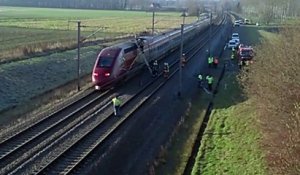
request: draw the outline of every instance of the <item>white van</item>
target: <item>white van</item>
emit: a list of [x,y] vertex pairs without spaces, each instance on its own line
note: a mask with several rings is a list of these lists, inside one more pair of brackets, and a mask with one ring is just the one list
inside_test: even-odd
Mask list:
[[244,22],[244,24],[250,24],[250,20],[249,19],[245,19]]

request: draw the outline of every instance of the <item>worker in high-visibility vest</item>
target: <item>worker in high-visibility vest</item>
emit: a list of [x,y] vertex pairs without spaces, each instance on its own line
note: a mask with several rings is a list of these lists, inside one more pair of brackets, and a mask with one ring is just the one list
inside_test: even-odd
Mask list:
[[250,65],[250,61],[249,60],[245,60],[245,65],[248,66]]
[[115,96],[112,100],[114,110],[114,114],[115,116],[119,116],[120,115],[120,111],[121,101],[118,96]]
[[213,82],[214,80],[213,76],[209,75],[207,75],[206,78],[208,85],[209,91],[212,91]]
[[202,87],[203,82],[203,78],[202,74],[199,74],[198,77],[198,86],[199,88]]
[[236,56],[236,51],[233,47],[232,49],[231,60],[234,60]]
[[242,59],[241,61],[240,59],[238,63],[239,69],[242,69],[243,63]]
[[214,61],[212,56],[208,57],[208,66],[211,67],[213,66],[213,61]]

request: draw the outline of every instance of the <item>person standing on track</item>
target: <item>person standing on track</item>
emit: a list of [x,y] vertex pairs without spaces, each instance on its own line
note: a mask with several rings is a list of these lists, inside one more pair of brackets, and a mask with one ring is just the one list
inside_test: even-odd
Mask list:
[[181,67],[183,68],[187,62],[187,59],[185,54],[183,52],[181,59]]
[[116,116],[120,116],[120,112],[121,100],[120,100],[118,95],[116,95],[112,100],[114,111],[114,115]]
[[143,54],[144,52],[144,43],[142,39],[140,38],[138,38],[137,41],[138,46],[140,49]]
[[159,67],[158,62],[159,61],[155,60],[152,65],[152,69],[153,77],[156,77],[158,74]]
[[164,78],[168,78],[169,74],[169,65],[166,61],[164,64],[163,72],[164,70]]

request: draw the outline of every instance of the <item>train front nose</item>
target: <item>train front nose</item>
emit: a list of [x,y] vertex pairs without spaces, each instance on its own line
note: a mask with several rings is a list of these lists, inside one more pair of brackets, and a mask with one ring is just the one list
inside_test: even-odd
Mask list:
[[95,69],[93,72],[92,78],[92,82],[95,84],[96,88],[96,89],[100,89],[100,87],[104,86],[109,83],[112,79],[111,76],[112,78],[110,70],[106,69],[102,69],[104,68],[100,69]]

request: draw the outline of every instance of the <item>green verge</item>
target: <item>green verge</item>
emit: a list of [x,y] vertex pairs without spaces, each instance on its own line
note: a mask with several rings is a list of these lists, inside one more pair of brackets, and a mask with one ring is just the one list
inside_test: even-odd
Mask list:
[[194,175],[203,174],[201,175],[232,174],[266,174],[266,168],[264,160],[264,156],[260,148],[259,143],[262,136],[256,125],[255,110],[251,101],[243,98],[239,85],[236,79],[236,74],[232,73],[230,74],[225,74],[224,80],[220,83],[219,92],[215,99],[214,109],[212,112],[211,117],[203,137],[192,173]]

